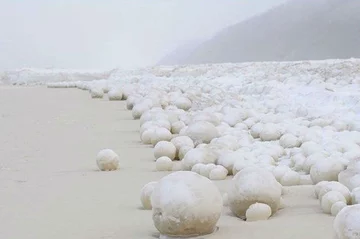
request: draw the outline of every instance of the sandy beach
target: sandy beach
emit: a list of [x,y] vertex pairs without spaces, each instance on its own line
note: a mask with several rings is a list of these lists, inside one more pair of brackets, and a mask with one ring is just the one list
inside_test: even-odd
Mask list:
[[[136,239],[155,238],[159,236],[153,224],[151,211],[140,210],[139,192],[143,185],[151,181],[158,180],[168,173],[156,172],[152,150],[149,146],[141,145],[138,132],[140,122],[132,120],[131,112],[125,110],[125,102],[111,102],[105,99],[92,100],[87,92],[74,89],[48,89],[44,87],[22,87],[0,86],[0,150],[1,154],[0,171],[0,238],[17,239],[102,239],[131,238]],[[203,238],[215,239],[228,238],[261,239],[265,238],[298,239],[333,238],[332,225],[333,217],[322,212],[318,200],[313,197],[313,186],[295,186],[286,188],[284,198],[285,207],[267,221],[247,223],[231,215],[230,210],[224,206],[223,214],[218,224],[219,230],[214,234]],[[99,172],[96,166],[95,157],[98,151],[103,148],[111,148],[119,154],[121,170],[112,172]],[[229,180],[215,182],[221,191],[225,193]]]

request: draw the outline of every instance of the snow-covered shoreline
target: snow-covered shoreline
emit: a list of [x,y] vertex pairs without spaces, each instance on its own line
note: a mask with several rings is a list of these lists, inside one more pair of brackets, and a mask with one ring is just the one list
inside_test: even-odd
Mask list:
[[[353,239],[350,237],[340,237],[347,229],[356,231],[359,227],[344,219],[349,215],[354,218],[359,214],[360,164],[360,59],[303,62],[279,62],[158,67],[125,71],[117,69],[109,72],[85,74],[74,73],[63,76],[62,72],[22,74],[16,78],[11,78],[10,82],[18,84],[29,78],[28,85],[37,84],[45,85],[49,88],[77,88],[94,101],[94,106],[105,108],[102,115],[94,111],[89,103],[77,97],[74,90],[54,91],[67,104],[61,104],[53,99],[53,104],[60,108],[71,103],[65,96],[81,101],[87,107],[80,108],[79,116],[91,112],[93,117],[97,116],[101,125],[105,117],[109,122],[106,104],[110,106],[111,115],[116,115],[120,106],[130,111],[117,113],[121,116],[125,115],[141,126],[132,131],[132,137],[140,138],[142,145],[150,145],[146,170],[147,174],[154,169],[159,172],[192,171],[175,174],[176,181],[186,183],[174,185],[165,178],[155,180],[145,173],[143,185],[150,182],[162,182],[154,185],[154,196],[146,192],[146,202],[156,208],[152,210],[155,225],[161,234],[182,236],[190,233],[210,233],[219,219],[220,230],[208,238],[222,238],[221,228],[230,226],[221,220],[229,220],[229,215],[223,215],[222,210],[230,210],[233,217],[258,221],[256,229],[266,229],[261,221],[270,219],[267,223],[283,228],[281,224],[290,219],[289,214],[304,201],[303,210],[312,214],[301,217],[302,210],[297,210],[289,233],[298,232],[309,220],[313,220],[313,235],[305,238],[320,238],[319,230],[314,227],[323,225],[327,239],[335,230],[339,238]],[[127,170],[121,163],[130,165],[136,153],[123,160],[119,156],[120,166],[112,168],[120,174]],[[252,222],[245,222],[241,225],[247,239],[253,233],[251,229]],[[41,92],[42,96],[50,97],[51,89],[36,87],[33,92]],[[213,212],[210,206],[200,207],[203,201],[205,205],[213,199],[219,206]],[[200,221],[208,224],[203,230],[195,228],[185,231]],[[271,232],[272,237],[285,238],[283,232],[273,228]],[[141,164],[131,165],[136,173],[143,174],[139,170]],[[168,224],[173,222],[174,218],[183,218],[169,229]],[[336,217],[334,228],[326,214]],[[235,230],[241,221],[233,222],[230,231]],[[138,191],[138,200],[141,188],[139,184],[131,193]],[[194,177],[193,184],[181,177]],[[117,124],[115,120],[110,125],[110,129]],[[208,179],[219,186],[217,190]],[[222,198],[227,201],[222,209]],[[11,116],[12,107],[6,107]],[[113,162],[110,155],[106,162]],[[152,226],[148,217],[147,226]],[[58,124],[67,122],[59,119]],[[114,145],[113,139],[107,144]],[[59,110],[53,109],[53,115]],[[207,214],[213,220],[207,220]],[[322,224],[316,219],[323,219]]]
[[274,80],[286,83],[293,83],[314,84],[313,80],[320,82],[336,83],[334,78],[340,78],[340,84],[360,84],[360,59],[349,59],[345,60],[337,59],[312,61],[275,62],[259,62],[237,63],[210,64],[188,65],[158,66],[126,70],[127,69],[96,70],[52,69],[44,69],[28,68],[9,70],[0,72],[0,78],[3,83],[12,84],[45,84],[51,82],[93,80],[99,80],[101,79],[113,81],[121,80],[122,77],[128,78],[135,77],[156,77],[177,78],[188,77],[203,80],[214,80],[219,83],[241,84],[243,79],[254,81],[261,80],[269,81]]
[[55,82],[67,82],[80,81],[99,80],[106,79],[112,74],[113,70],[103,71],[105,70],[80,70],[58,69],[42,69],[25,68],[21,69],[9,70],[0,72],[0,83],[4,84],[19,85],[42,85],[46,83]]

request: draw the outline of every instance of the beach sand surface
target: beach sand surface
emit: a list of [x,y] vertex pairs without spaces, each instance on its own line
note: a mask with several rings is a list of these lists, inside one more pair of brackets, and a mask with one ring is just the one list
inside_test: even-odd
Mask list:
[[[151,181],[156,181],[169,173],[156,171],[151,147],[141,145],[138,132],[139,122],[132,119],[130,111],[126,111],[124,102],[109,101],[105,99],[91,99],[88,92],[75,89],[48,89],[44,87],[24,87],[0,86],[0,239],[136,239],[157,238],[159,234],[153,224],[151,211],[142,210],[139,198],[141,187]],[[284,198],[285,208],[279,211],[269,221],[253,222],[245,222],[231,215],[230,211],[225,207],[221,218],[218,223],[219,230],[214,234],[198,238],[221,239],[262,239],[266,238],[289,239],[323,239],[333,238],[332,222],[334,218],[322,212],[318,200],[314,198],[312,185],[286,188]],[[102,148],[110,148],[119,154],[121,170],[112,172],[101,172],[97,170],[95,156]],[[226,192],[230,180],[215,182],[222,192]]]

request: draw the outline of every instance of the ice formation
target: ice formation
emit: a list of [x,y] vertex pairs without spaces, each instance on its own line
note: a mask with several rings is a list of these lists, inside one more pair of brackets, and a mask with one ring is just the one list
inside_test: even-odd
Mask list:
[[212,233],[216,228],[216,223],[220,217],[223,206],[223,201],[222,196],[217,187],[208,179],[200,175],[193,172],[186,172],[176,172],[162,178],[155,187],[151,197],[151,201],[153,209],[153,218],[154,224],[161,234],[174,237],[195,236],[203,235]]

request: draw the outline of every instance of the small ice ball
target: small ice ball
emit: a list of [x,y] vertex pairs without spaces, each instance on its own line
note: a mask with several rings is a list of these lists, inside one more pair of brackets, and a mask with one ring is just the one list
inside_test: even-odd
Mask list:
[[102,171],[108,171],[117,170],[119,166],[119,157],[113,150],[109,149],[102,149],[97,155],[96,160],[98,168]]
[[270,206],[266,205],[268,204],[258,203],[254,203],[256,204],[253,204],[247,209],[246,214],[246,221],[255,221],[266,220],[271,216],[272,212]]
[[337,201],[339,202],[335,202],[331,207],[331,214],[332,216],[336,216],[343,208],[347,206],[347,204],[346,203],[342,201]]
[[154,155],[155,159],[157,159],[163,156],[166,156],[172,160],[174,160],[176,155],[176,148],[173,143],[166,141],[161,141],[157,143],[154,148]]
[[159,171],[172,171],[173,163],[173,162],[170,158],[166,156],[163,156],[157,159],[155,165],[156,163],[156,170]]
[[209,178],[212,180],[222,180],[226,179],[226,178],[228,174],[228,170],[224,167],[220,165],[217,165],[216,167],[211,170],[209,174]]
[[328,214],[332,213],[331,212],[331,208],[335,202],[342,202],[346,204],[346,200],[344,196],[339,192],[335,191],[330,191],[323,196],[321,200],[321,207],[324,212]]
[[150,182],[145,185],[141,190],[140,195],[140,200],[142,204],[142,207],[146,210],[151,210],[152,208],[151,200],[151,196],[153,192],[154,188],[157,183],[157,182],[153,181],[155,182]]

